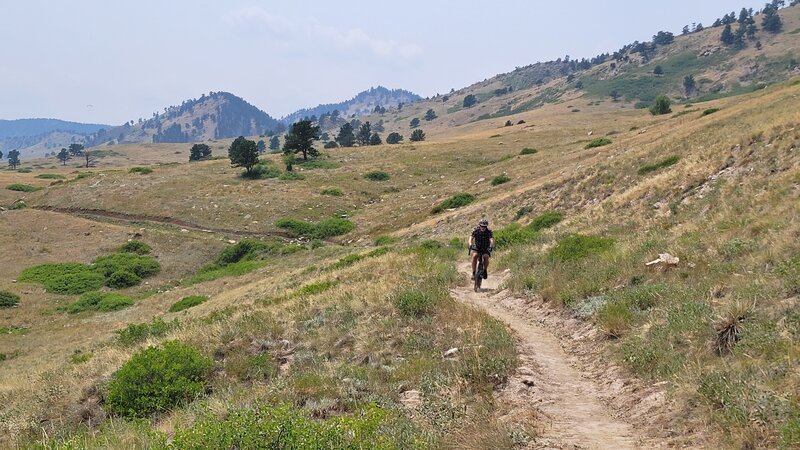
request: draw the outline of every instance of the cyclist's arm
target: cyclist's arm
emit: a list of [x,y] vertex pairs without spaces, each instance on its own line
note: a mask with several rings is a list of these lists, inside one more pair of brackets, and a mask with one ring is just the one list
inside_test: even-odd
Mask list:
[[492,248],[493,250],[495,242],[493,237],[491,237],[490,240],[490,248]]
[[468,247],[471,248],[473,247],[474,241],[474,236],[472,235],[471,234],[468,240]]

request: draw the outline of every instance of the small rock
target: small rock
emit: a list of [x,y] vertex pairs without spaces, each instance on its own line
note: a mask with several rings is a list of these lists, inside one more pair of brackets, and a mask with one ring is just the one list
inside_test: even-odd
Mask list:
[[179,231],[182,233],[187,233],[190,231],[187,229],[183,228]]
[[234,240],[228,240],[227,242],[232,245],[237,243],[236,242],[235,240]]
[[531,387],[535,386],[535,381],[531,378],[525,377],[527,378],[524,378],[520,381],[525,385]]
[[459,349],[457,348],[452,348],[443,353],[443,357],[446,358],[455,356],[458,353]]
[[475,185],[480,183],[486,180],[483,177],[479,179],[474,183]]
[[590,136],[592,136],[593,135],[593,131],[589,131],[587,135]]

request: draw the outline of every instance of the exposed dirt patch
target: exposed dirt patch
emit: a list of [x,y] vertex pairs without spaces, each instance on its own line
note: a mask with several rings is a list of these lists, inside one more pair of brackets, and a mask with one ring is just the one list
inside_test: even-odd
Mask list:
[[[510,420],[532,410],[539,419],[539,435],[531,448],[564,449],[631,449],[686,445],[697,446],[688,436],[670,435],[669,406],[659,386],[645,386],[642,382],[629,379],[622,370],[602,360],[597,343],[598,336],[591,326],[564,317],[541,303],[511,296],[499,288],[503,280],[499,277],[489,277],[480,293],[473,292],[471,286],[452,289],[451,294],[461,301],[477,306],[510,326],[518,340],[519,367],[506,385],[495,393],[499,409]],[[465,276],[469,273],[468,264],[458,267]],[[553,333],[555,326],[562,332]]]

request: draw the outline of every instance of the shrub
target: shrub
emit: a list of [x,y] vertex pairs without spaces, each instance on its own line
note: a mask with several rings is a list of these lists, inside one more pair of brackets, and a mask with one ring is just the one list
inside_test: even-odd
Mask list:
[[702,112],[701,117],[709,115],[719,111],[721,109],[717,108],[708,108]]
[[639,175],[643,175],[664,168],[671,166],[675,164],[679,161],[680,157],[676,155],[673,155],[657,163],[643,166],[639,168],[637,172]]
[[137,353],[111,376],[108,386],[106,405],[110,411],[116,414],[129,417],[144,417],[157,413],[165,412],[176,406],[187,403],[206,392],[206,381],[213,364],[210,359],[201,355],[196,349],[176,341],[166,341],[162,347],[150,347]]
[[105,279],[103,275],[92,270],[89,266],[78,263],[50,263],[42,265],[34,266],[23,270],[17,280],[39,283],[49,292],[60,294],[73,295],[95,290],[103,286]]
[[293,172],[285,172],[281,173],[278,179],[283,181],[287,181],[304,180],[305,176],[299,173]]
[[584,149],[589,149],[603,146],[611,144],[612,142],[610,139],[602,137],[598,138],[596,138],[592,140],[592,141],[585,145]]
[[493,186],[495,186],[506,183],[511,180],[510,179],[506,174],[504,174],[494,177],[490,184]]
[[633,315],[627,303],[623,302],[608,302],[599,310],[597,319],[601,330],[609,337],[615,338],[619,338],[628,330],[633,319]]
[[562,212],[554,211],[547,211],[535,217],[529,226],[535,231],[540,231],[544,229],[549,228],[555,225],[560,222],[563,218]]
[[413,317],[421,317],[432,311],[437,302],[437,297],[428,291],[417,288],[411,288],[403,290],[392,295],[391,301],[401,314]]
[[515,342],[513,337],[503,323],[493,318],[484,318],[481,322],[477,339],[476,351],[469,351],[464,353],[462,365],[462,374],[466,379],[479,383],[486,383],[496,386],[505,383],[517,364],[517,359]]
[[323,195],[336,196],[342,196],[344,195],[341,189],[337,188],[328,188],[321,191],[322,196]]
[[142,241],[138,240],[133,240],[128,242],[119,248],[117,252],[128,253],[134,253],[140,255],[145,255],[151,253],[151,247],[147,244]]
[[33,192],[43,189],[40,187],[36,187],[26,184],[19,183],[15,183],[7,186],[6,188],[9,190],[23,192]]
[[390,176],[389,174],[383,171],[370,171],[364,175],[364,179],[365,178],[372,181],[385,181],[389,180]]
[[134,274],[141,278],[145,278],[157,274],[160,270],[160,265],[154,258],[130,253],[117,253],[99,257],[94,260],[93,265],[94,270],[103,275],[104,277],[109,278],[116,272],[126,271]]
[[191,276],[184,284],[190,285],[229,276],[239,276],[253,271],[265,265],[266,261],[240,261],[240,262],[229,264],[221,267],[217,265],[212,265],[200,270],[198,274]]
[[133,300],[128,297],[119,294],[106,292],[93,291],[82,294],[79,300],[65,306],[63,310],[71,314],[75,314],[87,311],[96,311],[105,312],[114,311],[128,307],[134,304]]
[[281,218],[274,223],[276,227],[286,230],[289,235],[293,237],[300,237],[302,236],[309,237],[313,236],[316,228],[314,223],[291,218]]
[[497,230],[494,233],[495,248],[499,250],[515,245],[527,244],[535,240],[538,235],[538,233],[530,227],[521,227],[518,223],[513,223],[508,226]]
[[516,211],[514,221],[519,220],[519,219],[533,211],[533,207],[525,206],[520,208]]
[[170,322],[166,322],[161,318],[156,318],[150,323],[129,324],[126,328],[116,331],[118,343],[123,346],[132,346],[142,342],[151,337],[157,338],[165,336],[169,331],[177,327],[179,323],[176,319]]
[[655,100],[654,105],[650,106],[649,110],[652,115],[661,115],[670,113],[672,111],[670,107],[671,105],[671,100],[665,95],[659,95]]
[[537,149],[533,148],[526,148],[528,147],[521,149],[520,155],[528,155],[535,154],[539,151]]
[[0,309],[14,307],[18,305],[20,300],[19,296],[11,292],[7,291],[0,291]]
[[136,274],[126,270],[121,270],[111,274],[106,281],[106,286],[117,289],[125,288],[137,285],[141,282],[141,278]]
[[327,141],[323,146],[323,148],[328,149],[336,148],[338,147],[338,143],[335,141]]
[[245,260],[251,260],[258,256],[258,254],[267,250],[268,246],[266,243],[258,240],[244,239],[233,245],[229,245],[225,247],[215,261],[215,264],[222,266],[239,262]]
[[49,179],[62,180],[66,178],[62,175],[57,174],[43,173],[45,174],[40,174],[35,176],[35,178],[40,179]]
[[260,161],[258,165],[253,166],[250,172],[245,172],[239,175],[240,177],[248,179],[265,179],[278,178],[282,173],[279,169],[273,166],[268,165],[266,161]]
[[133,167],[129,169],[129,173],[149,174],[153,172],[154,171],[150,168],[146,167]]
[[185,297],[175,303],[169,308],[169,312],[178,312],[206,302],[210,297],[199,295]]
[[396,243],[399,239],[395,237],[387,235],[382,235],[375,238],[374,244],[378,246],[382,246],[389,245]]
[[461,207],[469,204],[475,201],[476,197],[471,194],[462,192],[455,195],[445,200],[435,207],[432,211],[433,214],[438,213],[443,211],[447,209],[452,209]]
[[551,260],[563,262],[578,260],[589,256],[607,251],[613,248],[614,240],[610,238],[605,238],[597,236],[587,236],[578,234],[574,234],[563,237],[549,252],[548,255]]
[[299,296],[308,296],[318,294],[326,291],[337,285],[339,283],[336,281],[325,281],[321,282],[309,284],[304,286],[297,290],[296,295]]
[[342,235],[352,231],[355,227],[351,221],[341,218],[331,218],[320,221],[316,226],[315,234],[311,237],[319,238],[323,238]]

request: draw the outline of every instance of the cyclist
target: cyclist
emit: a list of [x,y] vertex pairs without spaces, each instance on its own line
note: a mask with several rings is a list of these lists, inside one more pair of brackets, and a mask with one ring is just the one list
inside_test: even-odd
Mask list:
[[486,279],[488,276],[488,269],[489,261],[494,244],[493,232],[488,227],[489,224],[487,218],[482,218],[477,227],[473,229],[469,239],[469,248],[471,252],[472,260],[472,279],[474,280],[476,275],[475,273],[479,256],[483,257],[484,273],[479,275]]

